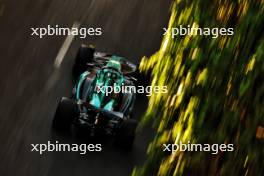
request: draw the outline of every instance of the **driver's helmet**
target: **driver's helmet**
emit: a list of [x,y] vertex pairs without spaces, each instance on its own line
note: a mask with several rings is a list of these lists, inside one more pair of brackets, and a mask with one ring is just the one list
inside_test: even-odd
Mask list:
[[123,79],[121,72],[121,65],[120,60],[123,58],[116,56],[112,56],[106,65],[101,71],[100,74],[100,78],[101,78],[104,85],[113,86],[114,83],[118,84],[122,84],[121,83]]
[[120,62],[122,58],[117,56],[113,55],[108,62],[106,66],[106,68],[112,68],[119,72],[121,72],[121,66]]
[[121,67],[120,60],[121,58],[117,56],[112,56],[106,65],[102,69],[97,72],[96,81],[96,85],[105,86],[114,86],[114,82],[115,83],[119,85],[123,82],[123,77],[121,71]]

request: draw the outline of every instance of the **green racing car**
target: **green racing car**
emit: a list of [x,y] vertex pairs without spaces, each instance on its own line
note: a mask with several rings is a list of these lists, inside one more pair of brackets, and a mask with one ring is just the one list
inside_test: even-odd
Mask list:
[[135,137],[135,133],[137,126],[137,121],[132,118],[132,113],[134,104],[136,97],[136,93],[132,91],[124,91],[123,88],[127,86],[135,86],[136,78],[133,76],[136,71],[137,67],[126,59],[122,57],[99,52],[96,52],[94,47],[85,45],[81,45],[77,54],[73,68],[73,74],[79,78],[72,92],[72,98],[62,97],[58,104],[53,121],[53,126],[57,129],[66,130],[70,130],[72,125],[78,128],[86,129],[85,130],[88,136],[95,136],[99,134],[114,136],[116,141],[123,146],[131,148]]

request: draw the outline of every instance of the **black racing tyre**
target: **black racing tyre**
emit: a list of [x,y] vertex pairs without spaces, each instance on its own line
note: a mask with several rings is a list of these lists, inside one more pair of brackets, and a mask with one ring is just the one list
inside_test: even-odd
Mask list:
[[151,71],[149,71],[146,73],[144,73],[140,72],[139,67],[139,65],[137,65],[137,69],[136,70],[133,74],[132,76],[136,78],[138,80],[135,82],[136,86],[147,86],[151,85]]
[[53,127],[57,129],[66,130],[70,130],[71,125],[76,114],[76,105],[74,101],[68,98],[64,97],[63,96],[58,104],[54,117],[53,122]]
[[138,124],[136,120],[132,119],[125,119],[122,123],[117,133],[116,139],[116,143],[120,146],[125,148],[126,149],[131,149],[133,145],[135,137],[136,129]]
[[91,62],[93,60],[95,49],[93,46],[89,46],[82,44],[78,51],[76,56],[75,61],[73,68],[73,74],[76,76],[78,76],[85,71],[86,71],[87,67],[87,63]]

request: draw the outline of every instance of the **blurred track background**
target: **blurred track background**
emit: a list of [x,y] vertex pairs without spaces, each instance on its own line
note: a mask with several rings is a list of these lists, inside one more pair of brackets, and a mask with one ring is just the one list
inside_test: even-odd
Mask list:
[[[171,1],[167,0],[86,0],[59,0],[55,1],[47,0],[40,0],[36,1],[30,0],[0,0],[0,55],[1,61],[0,70],[0,174],[4,176],[23,175],[28,176],[65,175],[130,175],[135,165],[140,165],[144,162],[148,143],[151,139],[152,133],[151,129],[144,129],[136,138],[134,150],[128,153],[107,144],[103,144],[103,152],[97,153],[88,153],[83,156],[76,152],[68,152],[60,153],[52,152],[41,155],[31,151],[31,143],[45,143],[49,140],[53,141],[57,140],[63,143],[76,143],[83,142],[71,136],[61,136],[52,131],[51,124],[54,112],[58,101],[61,96],[69,96],[72,86],[71,69],[76,52],[81,43],[94,44],[98,50],[117,54],[128,58],[137,64],[144,55],[149,56],[159,48],[163,32],[162,28],[167,26]],[[81,40],[77,35],[66,54],[62,63],[59,68],[54,68],[54,61],[64,41],[67,36],[49,36],[42,39],[31,35],[30,27],[47,27],[47,25],[66,27],[71,27],[75,21],[80,22],[81,27],[102,27],[103,36],[91,36]],[[141,116],[147,107],[147,97],[139,97],[136,103],[135,112],[137,118]]]

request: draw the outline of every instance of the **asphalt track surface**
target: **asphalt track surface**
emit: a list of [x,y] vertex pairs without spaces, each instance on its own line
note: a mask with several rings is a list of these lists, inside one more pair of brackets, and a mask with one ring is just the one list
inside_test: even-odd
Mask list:
[[[94,44],[99,51],[103,51],[127,57],[133,62],[138,63],[141,57],[151,55],[159,48],[163,32],[162,28],[167,26],[169,16],[170,0],[55,0],[0,0],[0,106],[0,176],[47,176],[52,175],[61,176],[74,175],[78,176],[89,175],[130,175],[134,167],[142,164],[146,158],[147,145],[154,134],[148,126],[137,135],[133,150],[130,153],[117,148],[109,142],[103,142],[103,152],[91,152],[81,156],[78,152],[51,152],[40,155],[36,152],[31,152],[31,144],[44,143],[57,140],[61,143],[83,143],[88,141],[72,135],[63,135],[52,130],[51,126],[54,113],[58,100],[63,96],[70,96],[72,85],[71,69],[76,52],[81,43]],[[54,36],[41,39],[31,35],[30,27],[44,27],[57,24],[63,27],[70,27],[76,22],[80,22],[81,27],[102,27],[103,36],[92,36],[82,39],[76,36],[67,51],[59,67],[54,67],[55,59],[67,36]],[[142,96],[137,99],[135,110],[135,114],[138,119],[147,108],[147,98]]]

